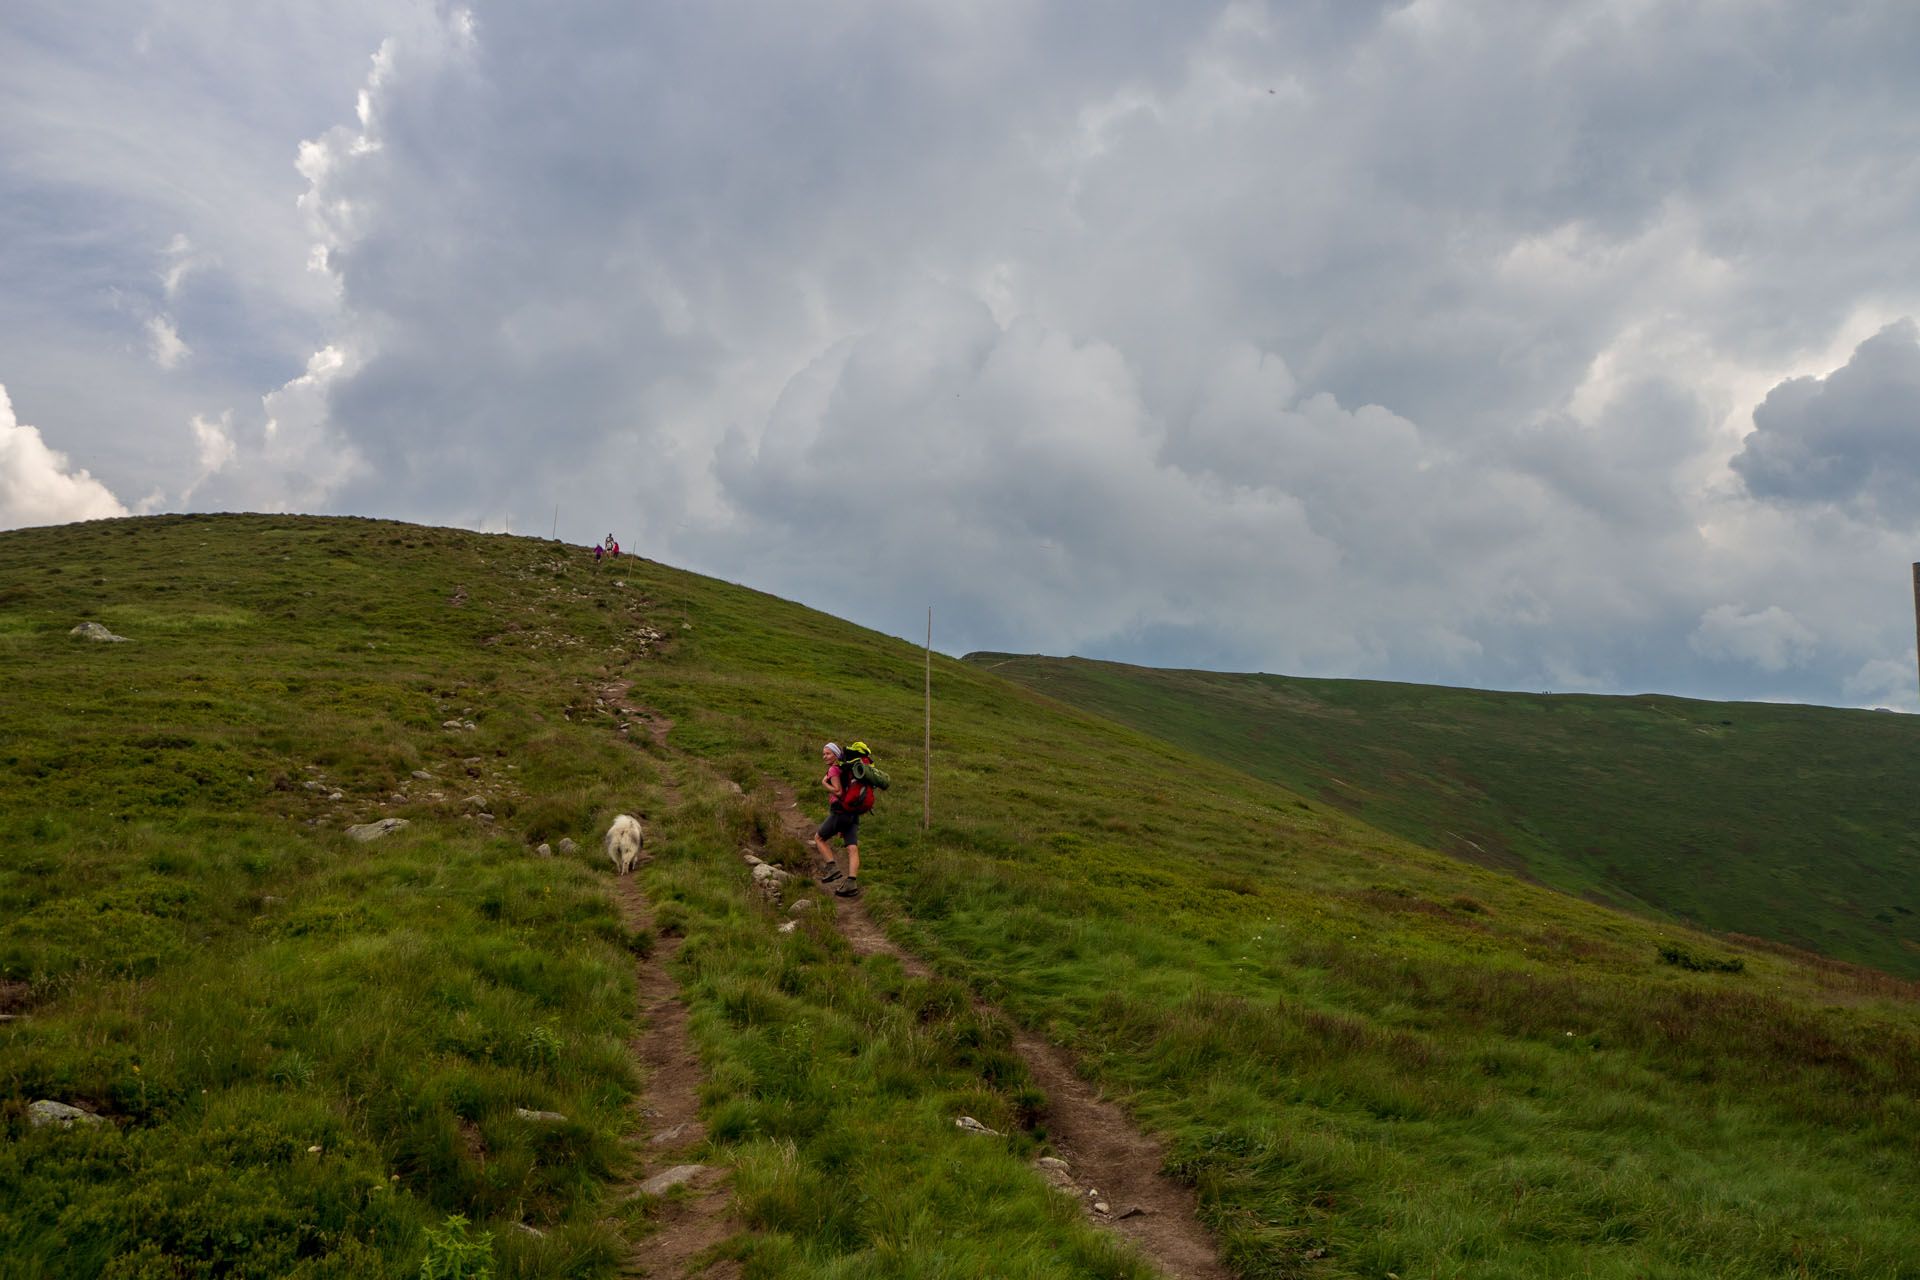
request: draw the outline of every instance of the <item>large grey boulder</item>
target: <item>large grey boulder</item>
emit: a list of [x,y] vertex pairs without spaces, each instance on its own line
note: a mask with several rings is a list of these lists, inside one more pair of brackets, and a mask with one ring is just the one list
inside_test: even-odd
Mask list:
[[107,642],[118,643],[127,642],[127,638],[116,635],[103,625],[92,621],[84,621],[68,632],[72,636],[98,642]]
[[408,820],[397,818],[385,818],[371,823],[352,825],[345,828],[345,834],[360,842],[369,842],[411,825]]
[[57,1124],[61,1129],[71,1129],[76,1122],[95,1126],[107,1123],[104,1117],[67,1104],[49,1100],[41,1100],[30,1103],[27,1109],[29,1123],[36,1128]]

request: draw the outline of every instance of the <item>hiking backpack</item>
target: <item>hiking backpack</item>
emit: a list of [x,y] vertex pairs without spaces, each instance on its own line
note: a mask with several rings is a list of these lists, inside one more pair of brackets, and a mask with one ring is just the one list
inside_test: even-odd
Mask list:
[[844,811],[857,815],[864,815],[874,808],[876,790],[886,790],[890,785],[890,777],[873,763],[870,752],[864,743],[855,742],[847,750],[841,759],[842,785],[840,804]]

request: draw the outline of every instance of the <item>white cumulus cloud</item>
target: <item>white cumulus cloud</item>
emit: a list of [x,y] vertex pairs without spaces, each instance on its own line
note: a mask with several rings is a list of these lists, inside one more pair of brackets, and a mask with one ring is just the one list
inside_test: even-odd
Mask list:
[[146,322],[151,358],[162,369],[171,370],[177,368],[191,353],[191,347],[180,338],[171,317],[157,314]]
[[75,470],[66,455],[47,446],[37,428],[17,422],[7,389],[0,384],[0,528],[18,528],[128,515],[126,507],[103,485],[83,469]]

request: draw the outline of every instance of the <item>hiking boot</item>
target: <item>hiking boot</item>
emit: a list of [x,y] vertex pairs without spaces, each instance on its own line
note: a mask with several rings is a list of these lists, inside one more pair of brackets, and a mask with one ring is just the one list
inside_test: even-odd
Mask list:
[[827,884],[834,882],[842,877],[842,872],[837,863],[829,863],[826,872],[820,876],[820,883]]
[[844,898],[856,898],[860,892],[857,879],[848,879],[845,884],[835,888],[833,892],[836,896]]

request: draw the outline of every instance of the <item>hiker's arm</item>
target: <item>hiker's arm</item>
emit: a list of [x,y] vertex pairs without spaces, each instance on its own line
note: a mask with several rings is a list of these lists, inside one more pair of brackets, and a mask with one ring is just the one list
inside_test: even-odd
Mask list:
[[828,792],[831,797],[837,798],[841,795],[840,767],[836,765],[830,768],[821,780],[821,784]]

